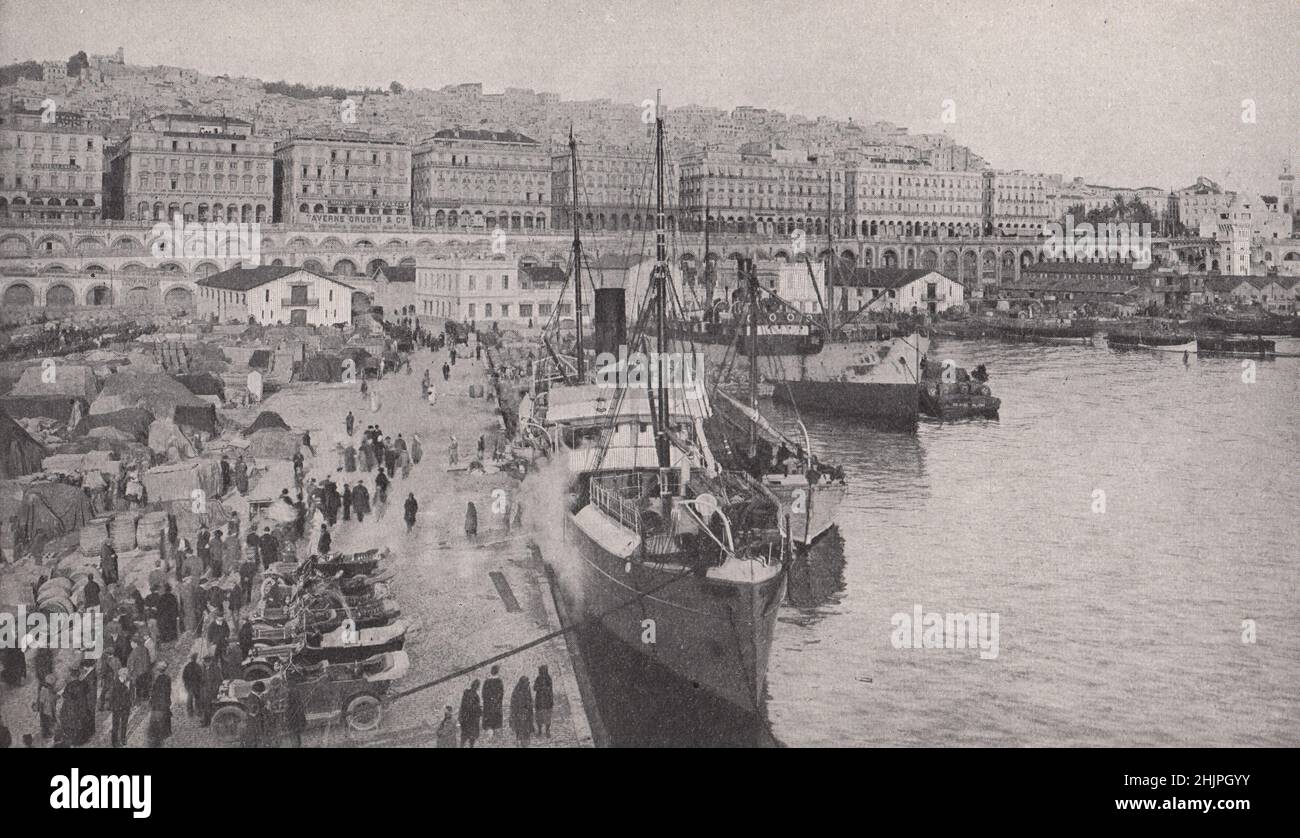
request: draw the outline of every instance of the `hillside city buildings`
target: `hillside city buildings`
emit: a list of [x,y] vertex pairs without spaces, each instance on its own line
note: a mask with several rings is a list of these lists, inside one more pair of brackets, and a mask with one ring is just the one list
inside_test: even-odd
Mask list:
[[[208,75],[182,67],[128,65],[121,49],[80,62],[44,62],[38,79],[22,79],[0,91],[0,225],[124,224],[232,222],[283,226],[287,258],[311,274],[369,282],[405,316],[498,320],[521,325],[550,316],[557,290],[554,257],[544,266],[497,245],[499,233],[533,236],[568,232],[575,222],[595,236],[653,229],[655,220],[654,162],[649,152],[654,102],[568,101],[553,93],[522,88],[486,93],[480,83],[454,84],[435,90],[389,90],[300,99],[258,79]],[[1117,220],[1151,219],[1152,234],[1176,242],[1184,270],[1211,275],[1300,277],[1300,246],[1293,247],[1297,218],[1293,160],[1281,162],[1275,194],[1239,193],[1205,177],[1181,188],[1101,185],[1076,176],[998,169],[945,133],[914,133],[890,122],[810,117],[746,105],[727,110],[690,104],[666,109],[665,224],[695,242],[700,233],[771,244],[765,277],[799,308],[815,311],[821,264],[805,264],[800,254],[818,254],[831,236],[874,270],[933,271],[967,286],[962,300],[978,299],[987,285],[1014,276],[1027,294],[1052,293],[1063,282],[1086,288],[1095,274],[1030,263],[1023,253],[987,252],[989,242],[1041,242],[1055,223],[1097,212]],[[242,306],[260,322],[329,317],[329,290],[304,277],[289,281],[321,305],[297,305],[302,291],[264,287],[230,271],[244,253],[177,259],[169,269],[224,278],[195,292],[220,318]],[[484,234],[481,265],[462,254],[400,255],[400,266],[351,246],[379,247],[421,233]],[[16,301],[107,299],[92,277],[105,266],[90,257],[86,279],[51,291],[25,281],[5,286]],[[30,240],[0,236],[0,258],[53,257],[80,246],[48,236]],[[1224,297],[1284,306],[1292,287],[1258,287],[1247,281],[1222,288]],[[875,294],[903,293],[878,276],[846,282],[841,293],[849,306]],[[959,295],[935,280],[942,302],[910,289],[906,294],[940,310]],[[609,272],[644,286],[644,265],[610,265]],[[92,253],[129,247],[127,236],[105,236]],[[122,268],[153,288],[146,264],[128,260]],[[681,264],[685,281],[693,282],[698,261]],[[314,231],[324,253],[304,254]],[[577,195],[569,142],[577,144]],[[1151,283],[1137,273],[1115,282]],[[181,291],[159,284],[158,296]]]

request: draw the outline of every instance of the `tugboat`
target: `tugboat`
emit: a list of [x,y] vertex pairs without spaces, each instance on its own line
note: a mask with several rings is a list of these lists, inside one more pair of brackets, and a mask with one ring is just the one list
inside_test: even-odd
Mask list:
[[1141,349],[1168,352],[1196,354],[1199,350],[1196,335],[1176,333],[1150,333],[1126,331],[1106,332],[1107,345],[1113,349]]
[[942,367],[927,363],[924,369],[920,400],[921,412],[930,417],[946,420],[972,418],[998,418],[1001,400],[991,394],[986,367],[982,363],[971,373],[946,361]]

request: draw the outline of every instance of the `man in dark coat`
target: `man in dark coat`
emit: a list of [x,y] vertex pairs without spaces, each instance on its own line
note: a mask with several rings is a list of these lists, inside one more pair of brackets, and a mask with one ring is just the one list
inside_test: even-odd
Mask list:
[[237,491],[242,495],[246,494],[249,488],[248,471],[247,465],[241,454],[238,458],[234,467],[234,480]]
[[547,665],[541,665],[534,680],[534,704],[536,727],[536,732],[543,736],[549,737],[551,733],[551,721],[554,704],[553,684]]
[[77,747],[84,744],[93,736],[93,718],[90,714],[85,692],[86,684],[79,678],[80,673],[74,670],[71,674],[62,692],[62,699],[59,709],[58,718],[65,741]]
[[413,494],[409,493],[404,505],[404,518],[406,525],[407,532],[410,532],[415,523],[418,509],[418,503]]
[[216,656],[220,657],[224,655],[230,634],[230,630],[223,617],[219,612],[208,629],[207,640]]
[[84,609],[99,608],[101,603],[100,595],[102,590],[93,575],[88,575],[87,581],[83,589],[83,595]]
[[481,722],[483,714],[483,707],[478,696],[479,681],[474,680],[468,688],[463,692],[459,708],[458,718],[461,734],[461,747],[473,747],[479,735]]
[[232,468],[227,456],[223,454],[219,462],[221,485],[221,495],[224,496],[229,492],[232,484]]
[[178,636],[179,603],[172,591],[169,583],[164,583],[162,593],[157,597],[156,610],[158,624],[159,642],[168,643],[176,640]]
[[210,654],[204,658],[199,705],[201,725],[206,727],[210,723],[218,693],[223,679],[223,675],[220,664],[217,658]]
[[345,427],[346,433],[350,438],[353,434],[354,428],[354,416],[350,410],[345,418]]
[[110,707],[112,715],[111,738],[112,747],[121,747],[126,744],[127,726],[131,710],[134,705],[129,671],[125,668],[120,668],[112,685],[112,690],[110,696]]
[[254,644],[254,637],[253,624],[251,620],[246,619],[241,622],[237,636],[237,640],[242,659],[246,659],[250,654]]
[[117,583],[119,578],[118,558],[112,544],[107,540],[102,543],[100,555],[101,559],[100,569],[102,578],[107,586]]
[[364,521],[364,517],[371,512],[369,493],[368,489],[362,482],[358,481],[355,486],[352,493],[352,505],[358,521],[360,523]]
[[202,666],[198,663],[198,653],[192,653],[182,672],[182,681],[186,694],[186,711],[188,716],[193,717],[200,705],[200,698],[203,676]]
[[264,568],[268,568],[273,564],[279,561],[279,544],[271,532],[270,527],[264,528],[260,543],[260,553]]
[[322,523],[317,543],[317,554],[323,556],[329,553],[332,543],[332,538],[327,525]]
[[375,502],[377,506],[381,506],[387,503],[387,492],[390,482],[383,468],[379,468],[375,478],[376,492]]
[[167,663],[163,660],[157,664],[157,675],[153,682],[149,696],[150,712],[147,733],[149,747],[161,747],[164,741],[172,735],[171,686],[170,677],[167,673]]
[[487,734],[489,738],[494,738],[496,733],[503,725],[504,685],[499,675],[499,666],[493,665],[490,671],[490,677],[484,681],[482,692],[482,728]]
[[527,747],[534,728],[534,712],[532,691],[527,677],[521,676],[512,692],[510,704],[510,726],[516,737],[516,743],[522,747]]
[[342,494],[342,503],[343,521],[351,521],[351,516],[353,497],[352,487],[348,484],[344,483]]

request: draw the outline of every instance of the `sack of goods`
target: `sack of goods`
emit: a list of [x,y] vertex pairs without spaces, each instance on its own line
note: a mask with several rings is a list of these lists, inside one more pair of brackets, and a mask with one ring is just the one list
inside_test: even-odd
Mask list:
[[136,549],[136,529],[138,517],[135,513],[120,513],[111,519],[109,526],[109,533],[110,539],[116,551],[121,552]]
[[87,555],[98,555],[103,543],[109,538],[108,527],[108,517],[94,519],[80,530],[79,546],[82,554]]

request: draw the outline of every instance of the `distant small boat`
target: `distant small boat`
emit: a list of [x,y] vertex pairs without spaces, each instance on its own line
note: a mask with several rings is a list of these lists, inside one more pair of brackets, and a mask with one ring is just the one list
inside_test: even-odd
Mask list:
[[1229,356],[1272,357],[1276,355],[1276,341],[1253,337],[1244,337],[1210,336],[1211,337],[1198,337],[1198,347],[1201,354]]
[[956,381],[944,382],[941,369],[929,366],[923,379],[920,394],[920,409],[923,414],[937,419],[998,418],[1001,400],[991,394],[986,375],[979,378],[970,375],[965,368],[956,368]]
[[1108,345],[1112,348],[1121,349],[1142,349],[1156,351],[1198,353],[1198,344],[1195,336],[1182,334],[1149,334],[1122,332],[1108,332],[1106,336]]

